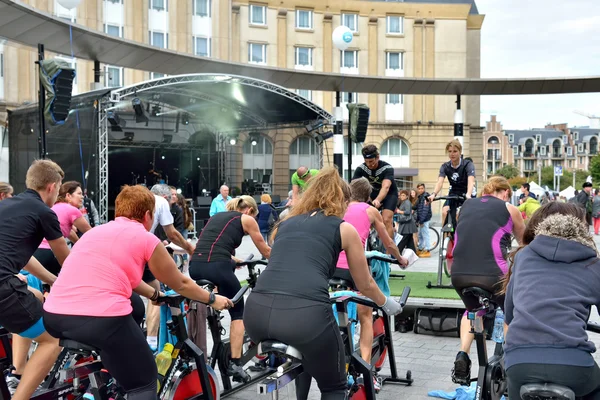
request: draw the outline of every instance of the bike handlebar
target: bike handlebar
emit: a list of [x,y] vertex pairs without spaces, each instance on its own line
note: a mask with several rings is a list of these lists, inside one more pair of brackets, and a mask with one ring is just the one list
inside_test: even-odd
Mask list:
[[[180,294],[172,294],[167,296],[159,297],[156,301],[157,304],[165,304],[171,307],[177,307],[187,298]],[[244,285],[236,294],[231,300],[235,306],[243,297],[249,288],[249,285]]]
[[595,333],[600,333],[600,324],[592,322],[588,322],[587,325],[587,330]]
[[466,200],[466,196],[462,195],[448,195],[446,196],[439,196],[434,198],[431,202],[435,201],[444,200]]
[[[378,305],[372,300],[364,296],[358,295],[356,296],[342,296],[329,299],[333,303],[341,303],[352,302],[366,306],[375,309],[381,309],[382,307]],[[399,300],[400,305],[403,307],[405,306],[407,301],[410,294],[411,288],[407,285],[403,290],[402,294]]]
[[399,266],[399,260],[391,256],[383,256],[372,254],[373,255],[365,254],[366,257],[368,261],[373,260],[377,260],[394,264],[398,264]]
[[257,260],[253,260],[254,256],[255,255],[251,254],[246,258],[246,260],[239,262],[236,263],[236,266],[246,266],[251,269],[252,268],[257,265],[263,265],[265,266],[269,264],[266,260],[262,260],[258,259]]

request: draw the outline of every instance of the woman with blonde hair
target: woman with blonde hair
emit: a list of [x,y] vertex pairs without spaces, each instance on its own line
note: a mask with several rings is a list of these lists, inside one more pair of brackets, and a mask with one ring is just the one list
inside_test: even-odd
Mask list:
[[[231,299],[241,288],[239,280],[235,274],[235,251],[240,245],[244,236],[249,235],[257,248],[265,258],[269,258],[271,249],[264,240],[255,217],[258,212],[256,201],[251,196],[244,195],[227,201],[225,212],[219,212],[211,217],[199,236],[194,255],[190,264],[189,273],[194,280],[205,279],[211,281],[217,286],[220,294]],[[245,372],[241,363],[242,348],[244,333],[243,315],[244,311],[244,301],[242,300],[229,310],[231,318],[230,342],[231,348],[231,358],[226,373],[235,381],[246,382],[250,376]]]
[[265,241],[268,241],[268,234],[271,229],[278,218],[277,212],[272,205],[272,200],[270,194],[261,194],[261,203],[258,207],[258,212],[257,221],[262,235]]
[[268,339],[281,341],[299,350],[303,357],[304,373],[296,379],[297,399],[306,399],[310,387],[311,377],[315,378],[321,392],[321,399],[336,400],[346,398],[347,380],[345,366],[344,347],[329,299],[328,280],[333,277],[340,252],[345,251],[350,272],[358,290],[383,308],[388,315],[395,315],[401,311],[401,306],[394,300],[384,295],[379,289],[370,274],[360,237],[355,228],[342,220],[351,197],[349,185],[341,179],[335,167],[326,167],[311,179],[311,183],[286,217],[275,226],[273,234],[273,250],[268,264],[247,301],[244,320],[248,334],[255,343]]
[[8,183],[4,182],[0,182],[0,201],[5,200],[3,199],[11,198],[13,194],[14,190],[12,186]]
[[[497,293],[499,289],[498,285],[508,270],[507,255],[513,235],[520,244],[526,226],[517,207],[509,203],[512,192],[509,182],[503,176],[493,176],[484,187],[480,198],[466,200],[461,209],[455,236],[454,259],[451,276],[452,284],[465,304],[466,310],[470,311],[479,307],[478,298],[462,294],[462,289],[469,287],[478,287],[497,295],[492,299],[504,309],[504,296]],[[461,349],[457,355],[452,374],[453,382],[464,385],[470,385],[470,370],[471,362],[468,354],[474,339],[466,311],[461,322]]]

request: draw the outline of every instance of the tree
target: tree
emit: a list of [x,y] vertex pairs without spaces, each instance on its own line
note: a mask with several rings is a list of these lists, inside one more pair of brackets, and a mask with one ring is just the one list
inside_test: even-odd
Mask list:
[[496,175],[500,175],[505,177],[505,178],[510,180],[511,179],[520,176],[521,172],[517,167],[512,164],[508,164],[501,168],[496,171]]
[[596,154],[590,161],[590,174],[592,177],[592,182],[596,184],[600,183],[600,154]]

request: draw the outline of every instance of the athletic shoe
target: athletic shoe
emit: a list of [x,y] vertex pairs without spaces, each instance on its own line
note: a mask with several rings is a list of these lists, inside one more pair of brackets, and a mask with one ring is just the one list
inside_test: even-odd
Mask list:
[[231,361],[230,361],[227,369],[226,374],[232,378],[234,382],[243,382],[245,383],[250,381],[251,379],[250,375],[244,370],[242,366],[238,365]]
[[431,255],[429,251],[424,250],[419,254],[417,255],[422,258],[426,258],[431,257]]
[[16,391],[17,387],[20,383],[20,379],[10,374],[6,377],[6,383],[10,394],[11,394],[12,397]]
[[378,375],[374,375],[373,378],[373,383],[376,394],[377,392],[378,394],[382,387],[382,380]]
[[460,351],[457,355],[452,372],[452,382],[465,386],[470,386],[470,375],[471,361],[468,355],[464,352]]

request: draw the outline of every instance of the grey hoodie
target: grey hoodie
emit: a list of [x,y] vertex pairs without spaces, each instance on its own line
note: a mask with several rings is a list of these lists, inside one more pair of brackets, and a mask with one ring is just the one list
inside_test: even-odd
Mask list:
[[509,327],[504,347],[505,351],[505,367],[525,363],[554,364],[582,366],[594,366],[594,361],[591,354],[596,351],[595,345],[587,339],[586,325],[592,305],[600,305],[600,260],[597,256],[597,250],[585,224],[573,217],[556,214],[550,216],[540,223],[536,231],[536,238],[526,247],[517,253],[506,295],[505,306],[505,320]]

